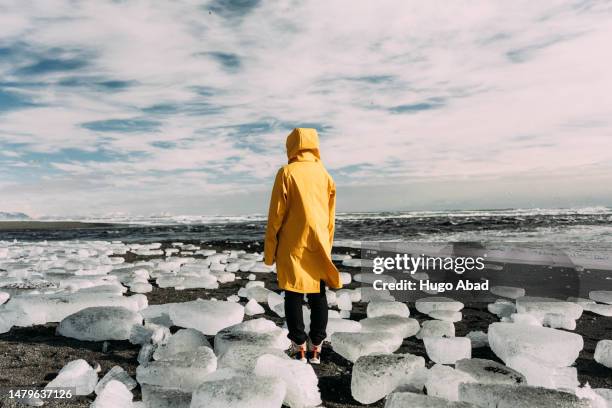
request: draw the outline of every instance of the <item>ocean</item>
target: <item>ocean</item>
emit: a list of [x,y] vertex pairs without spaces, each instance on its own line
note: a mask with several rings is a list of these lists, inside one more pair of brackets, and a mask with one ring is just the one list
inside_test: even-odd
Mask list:
[[[523,209],[452,211],[361,212],[357,213],[338,213],[336,221],[336,245],[356,243],[362,241],[417,241],[450,242],[494,241],[509,242],[578,242],[582,244],[612,242],[612,207],[590,207],[571,209]],[[266,215],[256,214],[243,216],[173,216],[169,215],[54,218],[45,218],[40,220],[95,222],[113,224],[99,228],[58,230],[0,231],[0,240],[51,240],[90,239],[148,242],[163,240],[240,241],[259,241],[263,239],[266,223]]]

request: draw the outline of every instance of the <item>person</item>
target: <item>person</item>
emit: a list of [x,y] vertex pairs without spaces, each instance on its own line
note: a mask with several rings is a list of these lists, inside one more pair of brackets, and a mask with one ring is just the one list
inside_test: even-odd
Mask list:
[[[310,339],[310,353],[309,360],[311,364],[320,364],[321,345],[326,336],[328,311],[325,286],[336,289],[342,287],[339,272],[331,260],[331,251],[334,233],[336,192],[335,183],[324,167],[320,159],[318,131],[308,128],[296,128],[287,136],[286,145],[288,163],[279,170],[276,176],[271,196],[264,246],[264,262],[268,265],[276,264],[277,276],[279,287],[285,291],[285,312],[291,345],[291,353],[296,355],[299,360],[306,362],[307,348],[307,340]],[[302,306],[305,293],[310,309],[310,332],[306,336]]]

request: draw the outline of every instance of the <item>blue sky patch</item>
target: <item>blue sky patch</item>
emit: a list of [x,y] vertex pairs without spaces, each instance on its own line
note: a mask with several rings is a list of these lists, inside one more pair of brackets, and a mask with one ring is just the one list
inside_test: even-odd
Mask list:
[[232,72],[237,71],[241,66],[241,60],[239,56],[235,54],[231,53],[221,52],[210,52],[206,53],[214,59],[226,70]]
[[437,109],[443,106],[443,103],[435,101],[426,101],[428,102],[423,102],[411,104],[404,104],[395,106],[388,109],[390,113],[399,114],[408,114]]
[[153,120],[143,119],[138,119],[111,119],[81,123],[82,127],[93,131],[102,132],[123,132],[127,133],[138,132],[157,132],[161,126],[161,122]]
[[214,0],[204,7],[212,13],[220,15],[225,18],[239,18],[244,17],[260,5],[260,0]]
[[4,89],[0,88],[0,112],[3,112],[15,110],[32,107],[36,106],[29,97],[15,92],[3,90]]
[[87,61],[83,59],[64,59],[46,58],[22,67],[17,70],[15,74],[22,75],[42,75],[50,73],[70,71],[75,71],[84,67],[87,65]]

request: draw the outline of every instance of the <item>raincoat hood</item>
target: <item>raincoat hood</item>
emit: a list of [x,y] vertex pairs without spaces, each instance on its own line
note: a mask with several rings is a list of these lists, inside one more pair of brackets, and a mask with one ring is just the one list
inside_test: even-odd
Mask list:
[[300,154],[308,152],[315,156],[317,160],[320,160],[319,143],[318,133],[317,133],[316,129],[310,128],[295,128],[288,136],[286,142],[286,147],[288,160],[296,159]]

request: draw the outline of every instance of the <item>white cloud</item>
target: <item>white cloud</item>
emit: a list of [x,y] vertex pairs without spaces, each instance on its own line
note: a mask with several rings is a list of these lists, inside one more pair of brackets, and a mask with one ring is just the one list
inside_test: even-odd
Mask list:
[[[155,2],[151,1],[125,2],[103,1],[76,3],[63,0],[28,2],[15,1],[2,6],[0,47],[11,47],[20,53],[0,59],[0,80],[6,90],[17,92],[34,104],[3,112],[0,105],[0,139],[15,156],[38,151],[48,156],[48,172],[39,169],[37,177],[25,179],[0,160],[0,170],[6,170],[15,184],[0,186],[8,210],[29,205],[37,213],[86,212],[95,196],[98,210],[124,206],[147,213],[154,197],[211,196],[239,191],[267,190],[275,169],[284,162],[284,138],[294,123],[323,124],[322,151],[326,166],[339,177],[339,185],[380,185],[390,180],[403,184],[427,179],[433,188],[451,178],[477,180],[546,174],[560,179],[575,171],[595,180],[612,160],[612,150],[606,148],[612,135],[612,53],[608,44],[612,34],[612,7],[603,2],[551,1],[544,2],[434,1],[324,2],[265,1],[246,13],[231,13],[194,1]],[[25,76],[17,70],[46,58],[76,59],[83,64],[71,70],[59,69]],[[109,121],[156,121],[155,129],[141,129],[96,131],[82,124]],[[216,207],[196,204],[194,197],[186,207],[168,203],[168,211],[206,212]],[[92,152],[93,156],[54,157],[68,148]],[[380,207],[399,207],[392,196],[381,198]],[[250,132],[237,126],[255,123],[272,124]],[[79,78],[81,86],[61,86],[58,81]],[[23,197],[29,188],[50,200]],[[151,200],[139,200],[130,193],[136,188]],[[103,81],[123,81],[125,86],[103,86]],[[160,107],[156,114],[143,109],[156,105]],[[511,206],[503,196],[497,206]],[[485,187],[480,193],[495,201]],[[262,212],[260,202],[251,210]],[[83,183],[83,177],[98,181]]]

